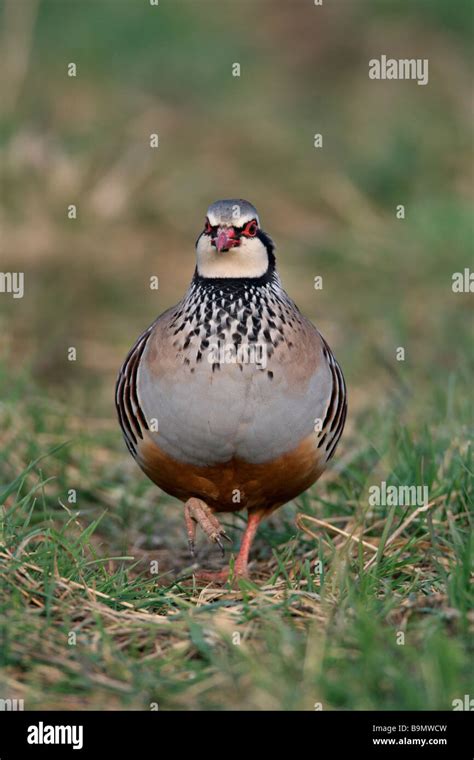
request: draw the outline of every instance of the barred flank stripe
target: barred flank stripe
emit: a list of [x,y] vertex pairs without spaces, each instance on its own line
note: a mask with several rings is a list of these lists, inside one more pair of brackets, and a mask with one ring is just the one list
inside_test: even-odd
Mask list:
[[138,439],[143,439],[143,429],[149,429],[145,416],[140,406],[137,389],[137,374],[140,361],[151,331],[151,326],[139,338],[127,356],[117,378],[115,401],[119,420],[127,447],[132,455],[135,456],[137,448]]
[[345,382],[342,372],[327,343],[323,339],[323,352],[328,362],[332,377],[332,387],[331,396],[321,430],[322,435],[318,445],[318,449],[324,445],[328,460],[333,456],[339,440],[343,431],[347,412],[347,394]]

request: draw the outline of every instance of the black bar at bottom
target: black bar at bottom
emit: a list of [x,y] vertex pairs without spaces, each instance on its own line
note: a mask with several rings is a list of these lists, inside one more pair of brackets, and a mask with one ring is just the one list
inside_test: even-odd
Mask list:
[[174,712],[168,711],[130,712],[65,712],[0,712],[0,760],[16,760],[25,756],[43,758],[94,757],[99,751],[106,752],[106,758],[134,758],[148,754],[154,757],[162,753],[179,752],[206,753],[223,756],[254,755],[258,748],[268,757],[276,751],[280,754],[310,752],[312,757],[321,757],[321,749],[337,754],[358,752],[363,757],[378,757],[437,758],[448,757],[458,760],[473,759],[473,724],[471,712],[247,712]]

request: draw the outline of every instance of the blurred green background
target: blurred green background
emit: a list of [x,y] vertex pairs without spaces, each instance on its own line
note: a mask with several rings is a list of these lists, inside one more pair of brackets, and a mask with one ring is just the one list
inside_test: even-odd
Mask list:
[[[353,403],[381,394],[380,351],[392,364],[396,346],[406,347],[406,363],[427,377],[464,360],[469,323],[468,296],[451,292],[451,275],[469,265],[472,211],[470,104],[470,2],[446,3],[442,0],[341,1],[317,7],[309,0],[290,2],[259,1],[163,0],[154,8],[147,1],[22,0],[2,3],[1,252],[3,270],[25,271],[26,291],[22,301],[2,295],[0,332],[4,350],[15,366],[28,364],[54,393],[69,393],[92,382],[93,402],[110,406],[113,377],[126,350],[145,325],[182,296],[194,270],[194,244],[208,204],[219,197],[246,197],[258,207],[263,225],[276,241],[280,271],[289,292],[329,339],[347,372]],[[429,58],[429,84],[421,87],[413,81],[374,81],[368,79],[368,60],[383,53],[396,58]],[[66,346],[78,347],[78,363],[66,362]],[[159,275],[160,292],[149,289],[149,276]],[[159,133],[159,149],[149,149],[150,133]],[[396,220],[396,204],[405,204],[406,220]],[[322,292],[312,289],[315,275],[325,278]],[[67,218],[67,205],[77,204],[77,220]],[[314,133],[323,134],[323,149],[313,148]],[[68,62],[77,64],[77,78],[67,77]],[[232,77],[232,63],[241,63],[241,78]]]
[[[0,496],[6,507],[0,533],[0,556],[9,571],[0,600],[4,619],[6,695],[26,696],[28,707],[147,707],[161,682],[160,706],[310,709],[319,698],[328,707],[366,709],[445,709],[468,689],[468,480],[472,475],[472,295],[452,293],[452,274],[472,265],[472,10],[470,0],[340,0],[315,7],[313,0],[161,0],[156,8],[146,0],[5,0],[0,5],[0,270],[26,273],[24,299],[0,293],[0,486],[13,482]],[[332,470],[296,506],[352,531],[362,525],[370,541],[385,541],[392,518],[384,507],[367,518],[366,486],[384,479],[403,484],[428,481],[438,506],[431,522],[418,518],[360,582],[361,556],[320,529],[317,539],[295,532],[293,504],[262,527],[253,555],[268,590],[203,597],[171,581],[189,563],[180,509],[143,477],[126,451],[115,416],[113,395],[116,372],[137,335],[159,314],[181,298],[194,272],[194,244],[209,203],[224,197],[245,197],[258,207],[263,227],[276,241],[278,266],[287,291],[327,338],[343,368],[349,389],[349,420]],[[429,83],[369,80],[368,61],[381,56],[429,59]],[[231,633],[237,618],[252,646],[226,648],[219,637]],[[79,653],[64,644],[77,625],[91,637]],[[143,613],[174,616],[175,625],[158,634]],[[316,582],[308,567],[324,551],[328,581]],[[155,556],[168,577],[157,583],[147,568]],[[66,440],[70,445],[25,471],[30,462]],[[410,647],[396,647],[392,633],[407,629]],[[12,562],[12,553],[31,563],[28,577]],[[62,509],[69,488],[78,489],[78,504]],[[159,134],[159,149],[150,149],[151,133]],[[77,348],[77,362],[66,359],[69,346]],[[77,205],[77,220],[68,219],[68,205]],[[148,286],[153,275],[160,277],[158,292]],[[78,67],[75,79],[66,74],[71,61]],[[405,220],[395,217],[398,204],[405,205]],[[323,276],[323,290],[312,287],[316,275]],[[241,77],[231,76],[234,62],[241,64]],[[323,135],[323,148],[313,147],[316,133]],[[405,362],[395,360],[399,346],[405,348]]]

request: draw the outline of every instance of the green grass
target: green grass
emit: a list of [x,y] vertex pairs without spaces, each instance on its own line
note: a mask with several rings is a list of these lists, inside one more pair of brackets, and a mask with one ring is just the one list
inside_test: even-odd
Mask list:
[[[0,584],[2,693],[24,698],[27,708],[136,708],[229,709],[416,709],[451,709],[452,700],[470,692],[472,657],[471,521],[473,454],[466,425],[470,414],[466,379],[460,376],[435,385],[430,401],[435,412],[429,429],[414,423],[400,424],[397,406],[389,402],[383,413],[356,421],[337,472],[332,474],[262,527],[255,548],[252,581],[241,581],[239,587],[209,588],[195,585],[186,553],[180,506],[163,495],[156,506],[156,490],[136,471],[120,472],[126,459],[116,435],[98,425],[87,437],[74,435],[75,420],[59,405],[44,401],[27,380],[2,410],[2,425],[35,409],[36,442],[29,450],[37,458],[2,490]],[[391,484],[423,483],[429,486],[430,506],[391,539],[413,508],[368,507],[368,487],[383,477]],[[1,469],[5,481],[15,469],[15,456],[29,440],[21,428],[3,453]],[[70,488],[77,488],[77,504],[66,502]],[[237,519],[229,528],[237,539],[242,525]],[[53,451],[46,441],[70,441]],[[152,560],[159,560],[160,574],[153,574]],[[316,562],[321,561],[321,574],[314,571]],[[349,536],[363,538],[366,547]]]

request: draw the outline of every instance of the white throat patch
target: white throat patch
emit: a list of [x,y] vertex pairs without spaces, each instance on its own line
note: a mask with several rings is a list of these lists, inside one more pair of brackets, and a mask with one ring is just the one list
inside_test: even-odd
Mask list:
[[211,245],[210,238],[203,234],[198,240],[196,248],[198,274],[206,278],[237,278],[241,277],[252,278],[262,277],[266,272],[269,264],[268,255],[265,245],[256,237],[248,239],[242,238],[240,246],[233,248],[226,252],[218,253],[215,247]]

